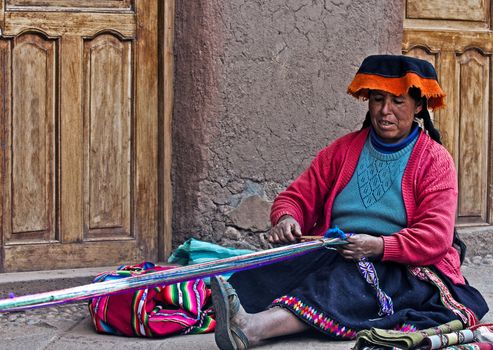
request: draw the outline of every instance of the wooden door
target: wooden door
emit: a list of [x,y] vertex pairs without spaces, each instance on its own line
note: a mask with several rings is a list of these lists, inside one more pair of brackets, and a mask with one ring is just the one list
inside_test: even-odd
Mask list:
[[156,260],[158,255],[160,221],[158,193],[163,192],[158,187],[159,164],[158,141],[158,73],[158,0],[0,0],[1,35],[0,44],[0,107],[1,170],[0,174],[1,202],[1,271],[16,271],[110,265],[137,262],[145,259]]
[[404,26],[403,52],[407,54],[429,60],[436,67],[440,82],[447,95],[447,108],[434,114],[435,121],[442,134],[444,144],[453,156],[458,170],[459,190],[458,218],[457,222],[459,226],[488,226],[493,224],[493,174],[491,170],[493,163],[492,120],[492,67],[493,39],[490,0],[438,0],[434,1],[414,0],[406,0]]

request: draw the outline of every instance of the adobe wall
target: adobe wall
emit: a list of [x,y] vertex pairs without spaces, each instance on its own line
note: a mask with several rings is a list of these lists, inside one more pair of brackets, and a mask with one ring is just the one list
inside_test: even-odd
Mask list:
[[357,101],[346,94],[346,88],[364,57],[375,53],[400,53],[403,0],[176,0],[175,69],[175,97],[173,127],[173,240],[174,246],[191,237],[233,246],[267,248],[265,234],[269,228],[269,208],[274,197],[305,169],[317,151],[341,135],[359,128],[366,111],[366,103]]

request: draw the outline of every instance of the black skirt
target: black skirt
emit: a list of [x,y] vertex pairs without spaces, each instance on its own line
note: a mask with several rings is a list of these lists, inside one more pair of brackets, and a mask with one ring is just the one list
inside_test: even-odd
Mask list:
[[[386,316],[379,316],[380,307],[375,289],[362,277],[356,262],[344,259],[335,251],[322,248],[316,251],[293,259],[262,267],[233,274],[229,281],[236,290],[243,306],[248,313],[256,313],[274,306],[279,306],[287,309],[300,319],[319,331],[335,339],[354,339],[357,331],[373,327],[386,329],[413,330],[429,328],[460,318],[451,308],[444,305],[439,289],[435,284],[419,279],[413,275],[405,265],[378,261],[373,262],[379,281],[380,288],[392,299],[394,314]],[[442,281],[445,288],[455,300],[474,314],[479,320],[487,313],[488,307],[484,299],[478,291],[469,285],[455,285],[445,276],[431,267],[432,272]]]

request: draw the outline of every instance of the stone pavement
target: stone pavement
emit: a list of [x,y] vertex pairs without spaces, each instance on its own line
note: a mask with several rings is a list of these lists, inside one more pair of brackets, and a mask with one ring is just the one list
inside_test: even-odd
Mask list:
[[[0,313],[0,350],[26,349],[45,350],[72,350],[92,349],[105,350],[128,349],[178,349],[183,350],[216,349],[213,334],[199,335],[176,336],[163,339],[148,339],[130,338],[96,334],[93,329],[85,302],[10,313]],[[0,274],[0,297],[6,297],[10,291],[14,291],[17,295],[63,288],[84,283],[90,280],[95,273],[110,269],[101,268],[97,269],[67,270],[44,272]],[[489,304],[493,309],[493,260],[489,257],[480,259],[476,257],[467,261],[463,269],[464,274],[471,284],[483,293]],[[257,349],[321,349],[346,350],[351,348],[353,342],[330,342],[319,337],[304,335],[305,336],[286,337],[269,342]],[[493,323],[493,310],[483,319],[483,323]]]

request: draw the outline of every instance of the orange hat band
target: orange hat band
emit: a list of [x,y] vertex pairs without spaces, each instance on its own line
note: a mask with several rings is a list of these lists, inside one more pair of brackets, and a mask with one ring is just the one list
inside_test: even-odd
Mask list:
[[368,94],[369,90],[380,90],[385,91],[397,96],[406,94],[411,87],[420,88],[422,96],[427,97],[428,107],[434,110],[445,106],[444,100],[445,94],[439,85],[436,79],[424,78],[413,72],[408,72],[404,75],[399,77],[387,77],[375,74],[361,73],[357,73],[354,79],[348,87],[348,93],[357,98],[361,98],[368,99]]

